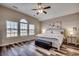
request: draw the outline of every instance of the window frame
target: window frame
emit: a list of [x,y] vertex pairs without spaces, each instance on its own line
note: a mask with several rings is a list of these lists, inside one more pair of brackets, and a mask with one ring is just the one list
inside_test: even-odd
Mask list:
[[[10,21],[8,20],[6,21],[6,36],[8,38],[8,37],[17,37],[18,36],[18,22],[15,21],[11,21],[11,20]],[[8,27],[8,24],[9,24],[9,27]],[[13,29],[12,27],[14,27]],[[12,24],[12,23],[14,23]],[[15,24],[16,23],[16,25]],[[9,22],[9,23],[8,23]],[[8,33],[9,32],[9,33]],[[8,36],[9,35],[9,36]]]
[[[35,32],[36,28],[34,24],[31,24],[31,23],[29,24],[29,36],[32,36],[35,35],[37,33]],[[32,28],[30,29],[30,25],[34,25],[34,29]],[[30,30],[34,32],[33,34],[30,34]],[[33,30],[34,30],[34,31]]]
[[[21,33],[18,35],[23,36],[28,36],[28,22],[26,19],[21,19],[19,23],[20,30],[19,32]],[[25,28],[27,29],[21,28],[21,24],[23,25],[27,25],[26,26]],[[25,22],[20,22],[23,20],[27,21]],[[25,35],[26,34],[22,34],[26,32],[27,34]],[[25,32],[20,32],[23,31]]]

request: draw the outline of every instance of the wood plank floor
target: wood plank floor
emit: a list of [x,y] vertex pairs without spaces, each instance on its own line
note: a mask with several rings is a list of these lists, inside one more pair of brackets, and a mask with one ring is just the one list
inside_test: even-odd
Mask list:
[[1,51],[2,55],[3,56],[42,56],[44,54],[39,53],[36,49],[36,48],[32,42],[28,42],[26,43],[14,44],[15,45],[6,46],[5,48],[5,45],[2,49],[2,53]]
[[55,52],[59,55],[72,56],[79,56],[79,46],[76,46],[72,44],[63,44],[60,50],[58,52],[57,50],[52,48],[50,51],[53,53],[54,52]]
[[27,42],[15,44],[7,46],[2,47],[2,49],[0,49],[1,50],[0,55],[5,56],[79,56],[79,48],[77,47],[76,47],[69,45],[63,45],[63,46],[60,51],[58,51],[54,48],[53,48],[49,50],[48,50],[41,48],[37,47],[34,45],[34,41],[29,41],[31,42]]

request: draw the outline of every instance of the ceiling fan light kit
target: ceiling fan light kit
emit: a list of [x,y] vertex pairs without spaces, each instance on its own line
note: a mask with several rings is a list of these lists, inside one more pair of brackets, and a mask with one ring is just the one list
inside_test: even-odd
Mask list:
[[42,13],[47,14],[46,9],[50,9],[51,7],[50,6],[46,6],[46,7],[41,3],[37,3],[37,8],[35,9],[31,9],[34,10],[38,13],[36,13],[37,15],[42,14]]
[[40,13],[43,13],[43,10],[42,9],[37,11]]

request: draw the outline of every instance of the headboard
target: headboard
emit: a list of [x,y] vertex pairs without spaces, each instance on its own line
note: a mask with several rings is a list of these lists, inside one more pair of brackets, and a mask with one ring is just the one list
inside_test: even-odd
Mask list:
[[49,25],[46,30],[45,32],[48,33],[58,33],[56,34],[60,33],[62,34],[63,32],[64,34],[64,28],[63,30],[61,23],[63,22],[57,22],[53,24],[49,24]]

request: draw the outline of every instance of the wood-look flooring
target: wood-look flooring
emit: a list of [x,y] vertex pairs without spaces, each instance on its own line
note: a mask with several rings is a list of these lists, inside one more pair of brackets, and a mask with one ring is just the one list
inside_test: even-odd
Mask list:
[[37,51],[36,52],[36,48],[32,42],[27,42],[25,43],[15,44],[7,46],[5,46],[2,48],[1,55],[4,56],[42,56],[42,54]]
[[60,50],[59,51],[55,49],[52,48],[50,51],[51,52],[54,54],[56,54],[52,52],[54,52],[59,53],[55,55],[59,55],[70,56],[79,56],[79,46],[76,46],[72,44],[68,44],[67,46],[67,44],[63,44]]
[[15,44],[7,46],[2,47],[2,49],[0,49],[1,50],[0,55],[3,56],[79,56],[79,47],[76,47],[72,45],[63,45],[60,51],[58,51],[54,48],[52,48],[49,50],[44,49],[39,47],[37,47],[34,45],[34,41],[29,41],[31,42],[27,42]]

